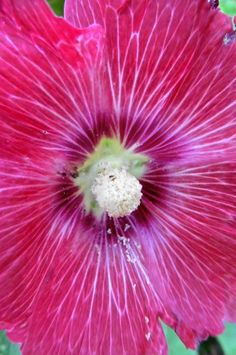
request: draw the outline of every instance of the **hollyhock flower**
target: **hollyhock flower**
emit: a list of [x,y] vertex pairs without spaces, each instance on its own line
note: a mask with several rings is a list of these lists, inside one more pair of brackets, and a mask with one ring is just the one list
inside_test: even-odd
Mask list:
[[55,17],[44,0],[0,0],[0,7],[0,108],[1,130],[0,153],[0,212],[0,326],[14,342],[20,342],[23,354],[167,354],[167,347],[161,325],[161,320],[173,328],[188,348],[194,348],[201,339],[223,332],[225,321],[236,321],[236,271],[236,45],[224,46],[222,38],[230,28],[227,18],[218,11],[211,11],[208,1],[176,0],[65,0],[65,19]]

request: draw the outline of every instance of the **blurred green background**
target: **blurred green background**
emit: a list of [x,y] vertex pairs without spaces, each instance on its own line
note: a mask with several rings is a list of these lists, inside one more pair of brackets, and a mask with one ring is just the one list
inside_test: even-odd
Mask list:
[[[165,326],[164,327],[168,343],[170,355],[204,355],[236,355],[236,325],[228,324],[224,333],[216,339],[211,339],[207,342],[203,343],[200,348],[196,351],[186,350],[185,346],[181,342],[172,330]],[[15,345],[9,342],[6,337],[4,332],[0,332],[0,355],[18,355],[20,354],[18,346]],[[63,15],[63,8],[64,0],[47,0],[55,12],[59,15]],[[222,346],[223,352],[220,349]]]
[[59,15],[63,15],[64,0],[48,0],[48,2],[56,13]]

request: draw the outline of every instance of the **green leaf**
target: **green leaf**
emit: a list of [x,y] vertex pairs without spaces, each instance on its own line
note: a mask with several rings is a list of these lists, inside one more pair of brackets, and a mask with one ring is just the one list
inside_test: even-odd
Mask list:
[[220,342],[224,350],[226,355],[231,355],[236,354],[236,324],[227,324],[224,333],[218,337],[218,339]]
[[227,15],[232,16],[236,16],[236,0],[220,0],[219,3],[219,4],[221,11]]
[[182,343],[174,331],[168,327],[164,325],[163,326],[167,340],[168,345],[169,349],[169,355],[197,355],[197,352],[195,351],[186,349],[185,345]]
[[[236,324],[227,324],[225,328],[225,332],[217,338],[224,351],[225,355],[231,355],[236,354]],[[169,348],[169,355],[197,355],[198,351],[187,350],[186,348],[179,339],[173,330],[164,325],[164,330],[166,335]]]
[[48,2],[54,11],[57,15],[63,16],[64,4],[64,0],[48,0]]
[[5,332],[0,332],[0,355],[18,355],[20,354],[19,347],[17,345],[10,343],[5,334]]

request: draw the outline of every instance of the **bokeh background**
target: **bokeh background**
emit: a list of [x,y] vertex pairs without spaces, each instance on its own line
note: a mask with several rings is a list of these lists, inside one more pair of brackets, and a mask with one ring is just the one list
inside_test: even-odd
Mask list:
[[[209,338],[206,342],[202,343],[196,351],[187,350],[175,334],[174,331],[163,325],[166,335],[168,343],[170,355],[236,355],[236,325],[232,324],[227,324],[225,330],[223,334],[217,338]],[[9,342],[3,330],[0,334],[0,355],[19,355],[20,353],[18,346]],[[50,5],[57,15],[63,16],[64,0],[47,0]]]

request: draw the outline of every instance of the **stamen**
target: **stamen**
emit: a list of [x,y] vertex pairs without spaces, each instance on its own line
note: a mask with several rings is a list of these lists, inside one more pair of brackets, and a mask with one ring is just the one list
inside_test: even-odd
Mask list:
[[103,166],[101,170],[99,170],[94,182],[91,187],[91,191],[93,194],[96,201],[100,207],[104,212],[107,212],[110,217],[122,217],[127,216],[137,209],[140,204],[142,196],[142,186],[136,177],[132,175],[124,168],[114,168],[108,165],[107,166]]

